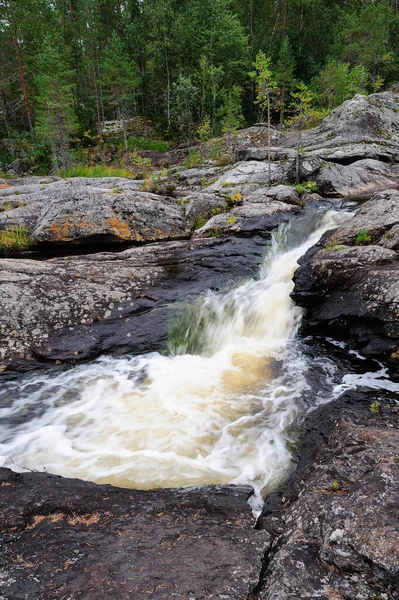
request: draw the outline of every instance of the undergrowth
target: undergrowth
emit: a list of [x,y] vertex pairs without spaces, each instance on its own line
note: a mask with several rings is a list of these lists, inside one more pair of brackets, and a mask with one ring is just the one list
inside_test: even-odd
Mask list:
[[18,252],[29,249],[31,247],[35,244],[34,240],[30,236],[28,232],[25,227],[21,226],[15,226],[0,232],[0,252],[7,253],[13,251]]
[[103,178],[101,177],[133,177],[133,174],[129,171],[125,169],[121,168],[117,168],[101,165],[89,166],[79,165],[75,165],[77,166],[72,166],[65,170],[59,171],[58,175],[65,178],[76,177]]

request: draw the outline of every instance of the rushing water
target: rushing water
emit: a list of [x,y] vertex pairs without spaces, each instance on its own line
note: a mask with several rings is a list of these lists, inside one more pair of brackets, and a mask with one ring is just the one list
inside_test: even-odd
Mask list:
[[[259,494],[274,486],[290,464],[289,429],[304,409],[304,397],[308,389],[307,374],[308,363],[295,339],[303,312],[291,302],[292,278],[299,257],[320,238],[323,232],[337,226],[349,217],[349,213],[317,210],[280,228],[275,232],[257,280],[251,280],[224,294],[209,294],[195,305],[183,308],[171,328],[169,357],[156,353],[139,357],[107,358],[61,372],[43,373],[4,384],[0,392],[0,464],[18,470],[29,468],[120,486],[145,488],[187,486],[220,483],[251,484]],[[352,385],[349,380],[341,384],[345,390]],[[329,370],[334,370],[333,365],[326,365],[326,378]]]

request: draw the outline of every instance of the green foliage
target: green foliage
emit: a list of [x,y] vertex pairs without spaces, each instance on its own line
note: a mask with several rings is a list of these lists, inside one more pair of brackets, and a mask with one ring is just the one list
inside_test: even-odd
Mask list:
[[370,411],[374,414],[380,414],[381,410],[381,402],[377,401],[374,401],[370,406]]
[[249,75],[255,82],[256,96],[255,102],[260,108],[263,115],[267,109],[269,111],[272,99],[277,90],[277,84],[273,73],[271,69],[272,58],[268,57],[261,51],[257,55],[254,65],[255,71],[250,72]]
[[223,195],[224,200],[225,200],[230,208],[233,208],[239,204],[242,200],[242,195],[240,192],[236,192],[236,193],[228,195]]
[[44,40],[43,49],[38,62],[38,73],[35,79],[38,92],[36,99],[37,103],[36,132],[37,137],[43,144],[51,149],[53,166],[58,167],[61,163],[64,168],[68,168],[70,139],[77,126],[76,119],[73,109],[73,73],[68,69],[67,58],[62,52],[59,39],[55,36],[47,35]]
[[361,229],[356,236],[355,242],[356,246],[365,245],[371,242],[373,240],[372,239],[367,229]]
[[308,181],[306,182],[301,184],[297,184],[295,187],[296,192],[301,195],[304,194],[310,193],[314,193],[318,191],[318,187],[316,181]]
[[211,124],[209,116],[205,116],[203,120],[199,126],[196,131],[196,138],[200,143],[203,142],[207,141],[211,136],[212,132],[211,128]]
[[172,89],[171,112],[171,124],[178,137],[182,140],[189,141],[193,139],[196,127],[199,90],[193,83],[190,77],[180,75],[178,79],[173,85]]
[[21,226],[14,226],[14,227],[1,231],[0,232],[0,252],[4,254],[15,252],[20,252],[28,249],[32,247],[35,243],[30,236],[28,232],[25,227]]
[[332,50],[335,56],[353,66],[362,66],[373,78],[379,75],[382,70],[392,62],[393,56],[390,46],[390,23],[395,22],[395,17],[392,7],[385,0],[376,0],[360,3],[358,7],[342,12],[338,25],[339,32]]
[[192,147],[189,150],[189,154],[187,159],[183,164],[191,168],[192,167],[199,166],[202,164],[203,160],[201,154],[196,148]]
[[235,85],[227,93],[225,90],[225,99],[218,113],[220,121],[222,133],[227,133],[243,127],[244,123],[244,118],[242,112],[242,101],[243,89],[239,86]]
[[294,75],[296,67],[296,63],[293,51],[288,37],[286,37],[280,48],[279,56],[276,69],[276,82],[278,89],[278,107],[280,110],[280,122],[282,125],[284,121],[285,107],[287,95],[292,91],[295,86],[296,81]]
[[326,107],[330,110],[339,105],[345,100],[353,96],[358,93],[365,93],[368,76],[366,69],[363,65],[358,65],[351,68],[350,64],[337,61],[330,61],[322,70],[319,75],[312,80],[312,89],[315,93],[318,103],[322,106]]
[[129,57],[119,36],[114,32],[106,47],[102,67],[102,81],[108,102],[115,109],[116,119],[121,119],[123,124],[125,149],[128,150],[127,133],[127,119],[134,105],[134,92],[139,83],[139,78],[137,66]]
[[233,215],[228,219],[227,224],[227,225],[231,226],[235,224],[236,224],[237,219],[236,219],[235,215]]

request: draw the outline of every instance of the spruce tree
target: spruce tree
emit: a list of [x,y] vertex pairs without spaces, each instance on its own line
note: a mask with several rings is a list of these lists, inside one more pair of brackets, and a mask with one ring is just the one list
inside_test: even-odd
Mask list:
[[294,55],[288,38],[287,36],[281,46],[276,71],[276,80],[279,93],[280,125],[284,124],[285,107],[287,94],[292,90],[295,84],[295,79],[294,74],[296,65]]
[[73,107],[74,96],[73,91],[72,74],[68,67],[67,59],[60,38],[50,35],[46,36],[38,63],[38,73],[35,79],[37,90],[37,112],[35,128],[38,139],[51,148],[54,166],[58,166],[61,162],[63,169],[67,169],[69,161],[69,151],[70,138],[76,129],[76,118]]
[[125,149],[128,150],[127,131],[127,121],[130,110],[135,103],[134,93],[139,81],[138,71],[136,65],[129,58],[120,38],[114,33],[111,38],[105,51],[102,67],[102,72],[103,84],[105,89],[109,104],[115,109],[117,118],[122,120]]

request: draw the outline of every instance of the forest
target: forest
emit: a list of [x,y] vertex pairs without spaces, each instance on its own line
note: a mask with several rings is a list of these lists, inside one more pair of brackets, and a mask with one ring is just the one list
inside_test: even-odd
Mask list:
[[356,93],[366,94],[387,88],[399,79],[398,0],[0,0],[1,67],[0,72],[0,167],[17,156],[27,157],[31,164],[53,171],[74,162],[84,161],[85,148],[101,143],[104,121],[119,119],[123,124],[122,147],[128,148],[128,121],[137,116],[146,118],[155,129],[158,137],[176,143],[192,144],[265,119],[265,104],[259,94],[259,82],[267,83],[272,123],[283,126],[295,117],[297,100],[305,97],[309,124],[315,125],[335,107]]

